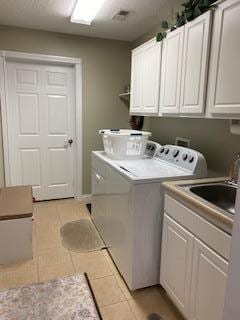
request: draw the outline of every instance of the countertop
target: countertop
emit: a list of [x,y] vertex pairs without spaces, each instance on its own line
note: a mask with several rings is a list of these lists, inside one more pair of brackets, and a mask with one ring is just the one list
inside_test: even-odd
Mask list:
[[226,211],[212,204],[198,196],[188,190],[183,188],[184,185],[191,185],[207,183],[213,183],[226,181],[230,179],[229,177],[219,177],[217,178],[210,178],[190,180],[172,181],[168,182],[164,182],[163,185],[167,193],[170,195],[177,197],[177,200],[184,202],[184,204],[190,207],[190,209],[195,210],[201,215],[208,220],[214,224],[218,227],[229,233],[231,233],[232,228],[233,224],[233,215]]

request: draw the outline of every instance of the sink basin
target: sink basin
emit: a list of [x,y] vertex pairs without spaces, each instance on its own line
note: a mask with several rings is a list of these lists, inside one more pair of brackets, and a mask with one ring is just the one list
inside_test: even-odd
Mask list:
[[226,182],[226,183],[207,184],[188,186],[188,189],[193,193],[202,198],[215,205],[224,210],[225,210],[234,215],[235,213],[235,203],[237,188],[237,186],[231,184]]

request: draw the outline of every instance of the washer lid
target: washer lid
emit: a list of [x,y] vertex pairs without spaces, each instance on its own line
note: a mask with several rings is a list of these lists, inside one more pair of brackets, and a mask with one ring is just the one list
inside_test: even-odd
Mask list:
[[127,174],[131,174],[133,177],[133,179],[162,178],[166,178],[182,176],[191,175],[189,171],[181,169],[173,165],[169,164],[164,161],[158,161],[151,159],[146,159],[140,160],[140,159],[135,161],[131,160],[127,160],[119,161],[117,163],[122,170],[126,171]]

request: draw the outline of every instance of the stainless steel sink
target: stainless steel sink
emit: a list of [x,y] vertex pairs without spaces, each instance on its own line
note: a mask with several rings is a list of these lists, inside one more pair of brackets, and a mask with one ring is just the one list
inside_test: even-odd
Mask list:
[[228,182],[225,182],[221,183],[216,183],[196,185],[185,186],[185,188],[205,200],[234,215],[235,213],[235,203],[237,188],[237,186]]

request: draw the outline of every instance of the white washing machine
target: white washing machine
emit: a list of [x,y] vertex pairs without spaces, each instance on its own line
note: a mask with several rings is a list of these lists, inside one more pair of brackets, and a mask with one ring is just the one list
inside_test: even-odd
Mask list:
[[162,185],[162,181],[173,180],[198,178],[207,176],[207,168],[206,161],[202,154],[194,150],[173,145],[165,145],[155,154],[153,158],[146,157],[138,160],[112,160],[107,157],[104,152],[98,151],[92,152],[92,192],[93,196],[92,211],[92,218],[104,241],[114,261],[130,290],[134,290],[158,284],[159,280],[161,245],[162,223],[164,204],[164,191]]

